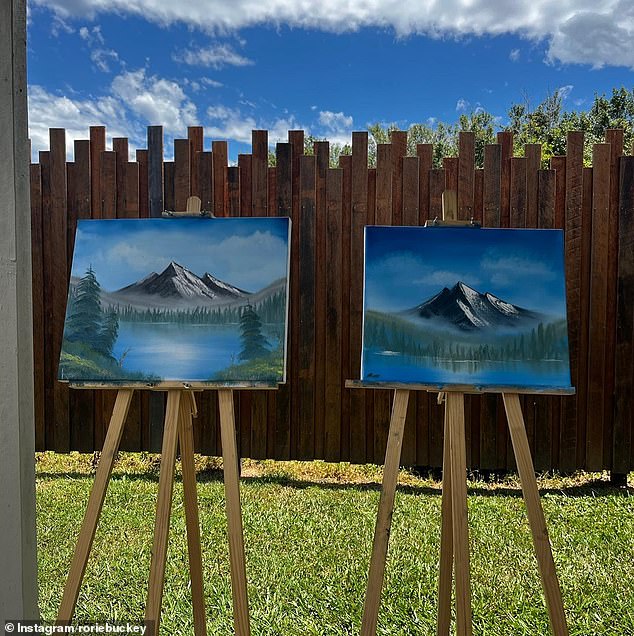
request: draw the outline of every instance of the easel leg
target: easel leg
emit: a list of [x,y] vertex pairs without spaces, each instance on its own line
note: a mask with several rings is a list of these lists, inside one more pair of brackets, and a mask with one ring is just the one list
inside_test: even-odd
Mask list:
[[161,463],[153,544],[145,619],[153,622],[153,633],[149,636],[158,636],[164,583],[165,568],[174,476],[179,416],[182,390],[169,390],[168,394],[163,439]]
[[395,392],[387,444],[382,486],[373,544],[369,574],[361,631],[361,636],[375,636],[389,539],[399,467],[404,428],[409,397],[409,390],[396,390]]
[[83,578],[109,481],[133,394],[133,389],[120,389],[118,393],[97,469],[94,483],[80,532],[58,615],[58,622],[62,624],[69,623],[72,618]]
[[447,407],[445,408],[444,425],[443,455],[441,525],[440,567],[438,591],[439,599],[438,603],[437,636],[449,636],[451,619],[451,602],[453,559],[453,540],[451,475],[450,432]]
[[471,602],[469,562],[469,546],[467,508],[466,465],[464,406],[464,394],[449,392],[446,395],[446,415],[450,432],[450,447],[453,539],[456,595],[456,620],[458,636],[472,636]]
[[184,499],[187,535],[190,575],[191,579],[194,620],[194,636],[206,636],[206,622],[203,585],[200,528],[197,498],[196,474],[194,462],[194,448],[192,416],[196,411],[194,394],[189,391],[183,394],[180,406],[179,437],[182,469]]
[[503,398],[516,460],[533,540],[534,547],[538,563],[552,630],[555,636],[568,636],[568,632],[559,584],[557,577],[544,515],[540,500],[534,468],[518,394],[504,394]]
[[235,419],[233,401],[233,390],[218,390],[223,460],[227,518],[228,524],[230,564],[231,568],[234,626],[236,636],[250,636],[250,630],[244,544],[240,502],[238,464],[235,431]]

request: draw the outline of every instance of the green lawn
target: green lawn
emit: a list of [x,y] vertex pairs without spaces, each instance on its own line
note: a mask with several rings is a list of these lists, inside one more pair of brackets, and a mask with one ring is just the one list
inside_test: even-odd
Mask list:
[[[358,635],[379,491],[380,469],[372,466],[352,467],[346,464],[245,462],[242,491],[252,635]],[[580,636],[634,636],[634,489],[611,489],[603,474],[539,480],[571,633]],[[548,624],[524,508],[516,480],[498,483],[469,482],[469,508],[474,634],[490,636],[547,635]],[[114,472],[78,604],[77,619],[143,619],[158,480],[158,461],[156,456],[123,454]],[[399,481],[378,632],[383,635],[435,635],[437,567],[440,531],[440,484],[402,471]],[[91,456],[38,454],[37,485],[40,603],[43,619],[54,619],[92,482]],[[232,634],[231,600],[223,486],[218,460],[199,458],[199,503],[202,527],[203,561],[209,636]],[[163,606],[162,635],[193,634],[181,481],[175,487]]]

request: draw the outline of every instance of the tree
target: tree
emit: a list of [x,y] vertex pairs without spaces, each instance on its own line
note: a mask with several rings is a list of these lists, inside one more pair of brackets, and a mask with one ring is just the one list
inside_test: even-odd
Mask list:
[[112,351],[118,335],[119,324],[117,312],[112,307],[103,315],[102,324],[99,333],[98,340],[95,347],[101,354],[108,356],[112,356]]
[[250,360],[264,356],[268,354],[270,345],[262,333],[262,324],[260,318],[251,304],[247,304],[240,317],[240,325],[242,345],[242,349],[239,355],[240,360]]
[[90,265],[85,275],[80,280],[75,289],[71,310],[67,318],[64,337],[70,341],[79,341],[94,345],[97,344],[102,324],[102,312],[100,300],[100,286]]

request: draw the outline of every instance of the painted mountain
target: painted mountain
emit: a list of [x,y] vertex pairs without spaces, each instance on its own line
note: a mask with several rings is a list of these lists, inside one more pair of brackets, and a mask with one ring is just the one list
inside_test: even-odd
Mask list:
[[365,381],[457,385],[536,387],[570,388],[562,232],[547,230],[500,230],[449,228],[367,227],[366,232],[362,377]]
[[454,328],[460,331],[507,330],[524,329],[534,326],[548,318],[542,314],[525,309],[500,299],[488,292],[482,293],[470,287],[463,282],[459,282],[450,289],[444,287],[441,291],[419,305],[402,313],[406,317],[423,321],[430,321],[439,327]]
[[79,221],[78,225],[59,372],[59,379],[76,383],[109,382],[116,384],[180,381],[191,383],[276,383],[284,380],[288,298],[289,218],[211,218]]

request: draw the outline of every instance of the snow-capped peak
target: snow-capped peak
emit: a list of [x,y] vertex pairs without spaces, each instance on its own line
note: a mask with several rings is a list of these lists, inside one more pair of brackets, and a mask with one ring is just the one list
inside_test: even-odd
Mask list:
[[509,303],[503,301],[492,294],[488,292],[485,295],[489,302],[500,311],[508,315],[514,315],[519,314],[515,306]]

